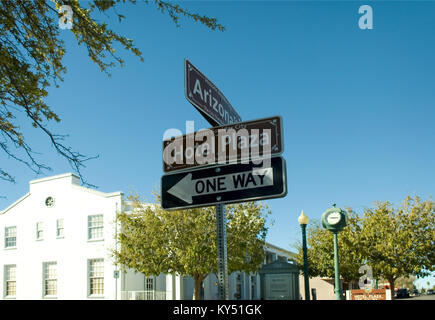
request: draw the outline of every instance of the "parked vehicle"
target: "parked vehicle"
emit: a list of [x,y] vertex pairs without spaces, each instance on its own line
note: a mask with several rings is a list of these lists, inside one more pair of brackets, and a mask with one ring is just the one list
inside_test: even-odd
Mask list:
[[434,294],[434,290],[432,289],[428,289],[426,293],[427,295],[431,295]]
[[400,289],[399,288],[396,294],[396,298],[408,298],[410,297],[408,289],[404,288]]
[[419,289],[414,289],[412,293],[414,297],[415,296],[419,296],[420,294],[418,290]]

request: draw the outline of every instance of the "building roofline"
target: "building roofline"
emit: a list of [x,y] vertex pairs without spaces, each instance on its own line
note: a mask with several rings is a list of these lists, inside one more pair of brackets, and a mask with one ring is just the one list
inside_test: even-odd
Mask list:
[[93,194],[107,198],[118,196],[122,196],[124,192],[120,191],[119,191],[108,193],[103,192],[89,188],[77,185],[72,185],[73,188],[88,192]]
[[295,253],[290,251],[277,246],[266,241],[265,243],[267,247],[269,247],[273,249],[275,249],[282,252],[287,254],[288,255],[293,257],[297,255]]
[[[107,198],[119,196],[124,196],[122,191],[107,193],[87,188],[73,183],[70,185],[74,188],[94,194],[103,197]],[[39,179],[31,180],[28,184],[34,184],[48,181],[53,180],[69,177],[74,177],[80,179],[76,174],[70,173],[63,174],[47,177]],[[3,210],[0,210],[0,215],[4,214],[11,209],[28,197],[31,193],[29,192],[14,202]]]
[[32,184],[54,180],[67,177],[74,177],[78,179],[81,179],[76,174],[70,173],[64,173],[66,174],[61,174],[53,176],[51,176],[43,178],[32,180],[28,183],[31,184]]
[[[72,187],[73,187],[80,190],[89,192],[106,198],[123,195],[123,192],[121,191],[114,192],[108,193],[103,192],[89,188],[72,183]],[[79,176],[73,173],[69,172],[70,173],[66,173],[48,177],[43,178],[29,181],[29,184],[33,184],[38,183],[54,180],[69,177],[74,177],[79,180],[81,180]]]
[[0,215],[4,214],[5,213],[14,207],[30,195],[30,193],[26,193],[26,194],[17,200],[6,208],[4,210],[0,211]]

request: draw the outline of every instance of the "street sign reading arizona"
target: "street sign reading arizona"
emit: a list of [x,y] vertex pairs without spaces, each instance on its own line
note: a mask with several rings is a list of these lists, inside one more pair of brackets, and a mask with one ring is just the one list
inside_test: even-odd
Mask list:
[[187,99],[207,120],[212,126],[218,126],[225,125],[242,121],[241,118],[220,90],[189,61],[185,58],[185,94]]
[[233,164],[193,170],[191,171],[164,175],[161,182],[162,190],[162,208],[167,210],[184,209],[195,207],[201,207],[219,204],[233,203],[283,197],[287,194],[285,160],[281,157],[272,157],[270,163],[270,165],[266,167],[251,162],[246,164]]

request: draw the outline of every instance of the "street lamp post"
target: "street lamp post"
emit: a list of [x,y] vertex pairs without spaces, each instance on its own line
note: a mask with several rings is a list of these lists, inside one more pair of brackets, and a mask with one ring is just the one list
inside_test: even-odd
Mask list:
[[303,209],[298,219],[299,224],[301,225],[302,231],[302,238],[303,252],[304,274],[304,280],[305,296],[305,300],[310,300],[309,286],[308,267],[307,247],[306,236],[306,227],[308,223],[309,220],[307,216],[305,215]]

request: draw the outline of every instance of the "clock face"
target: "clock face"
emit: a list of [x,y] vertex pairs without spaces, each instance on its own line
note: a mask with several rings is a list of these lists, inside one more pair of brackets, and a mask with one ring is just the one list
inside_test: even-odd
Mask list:
[[45,205],[48,207],[52,207],[54,204],[54,198],[52,197],[47,197],[45,201]]
[[339,212],[334,212],[330,214],[329,214],[327,218],[327,221],[330,225],[334,225],[341,221],[341,216]]

